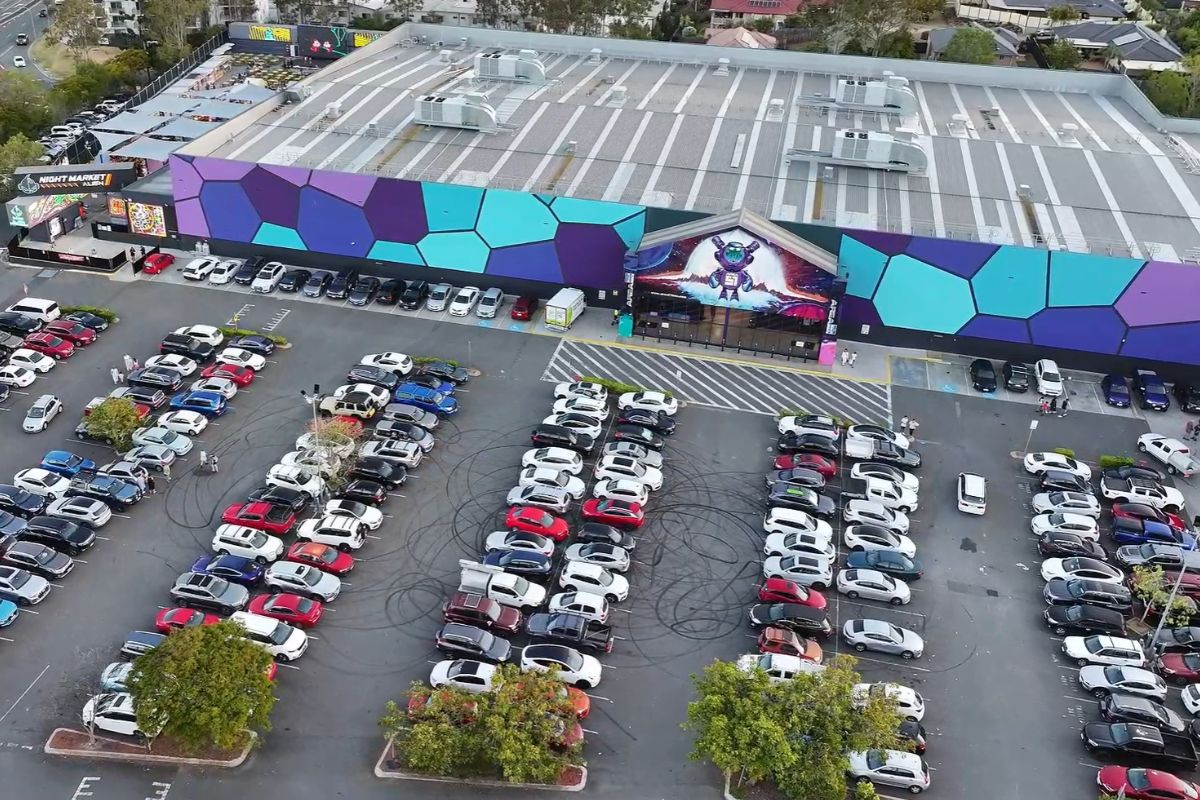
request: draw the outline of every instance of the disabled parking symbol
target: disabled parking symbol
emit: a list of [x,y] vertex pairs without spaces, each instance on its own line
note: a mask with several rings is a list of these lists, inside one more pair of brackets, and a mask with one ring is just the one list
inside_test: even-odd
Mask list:
[[941,388],[942,392],[952,393],[956,393],[960,390],[957,385],[952,383],[944,383]]

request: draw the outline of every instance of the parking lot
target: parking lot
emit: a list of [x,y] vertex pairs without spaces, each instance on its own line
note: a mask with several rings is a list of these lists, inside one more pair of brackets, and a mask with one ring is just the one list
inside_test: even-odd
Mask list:
[[[154,796],[156,784],[169,784],[170,798],[207,798],[217,791],[261,796],[462,797],[479,793],[452,787],[390,786],[368,772],[382,745],[375,724],[384,702],[429,673],[441,602],[458,582],[458,558],[477,558],[483,538],[502,522],[504,494],[514,483],[530,429],[549,411],[555,339],[316,304],[290,305],[290,298],[246,297],[142,281],[125,284],[69,273],[35,279],[37,273],[9,270],[0,279],[6,305],[29,283],[29,294],[116,308],[123,321],[36,387],[59,394],[68,410],[46,433],[27,437],[17,429],[28,398],[14,394],[0,420],[5,440],[0,475],[8,476],[60,445],[95,456],[68,436],[84,402],[111,389],[108,371],[127,351],[143,359],[166,331],[192,322],[273,328],[293,342],[200,441],[222,457],[218,476],[177,469],[169,488],[104,529],[106,537],[37,611],[4,631],[5,668],[0,674],[0,769],[12,780],[41,787],[41,796],[71,798],[84,777],[95,800]],[[203,552],[220,509],[243,496],[297,437],[311,413],[297,393],[315,380],[332,389],[362,354],[386,350],[454,358],[483,372],[460,393],[461,412],[439,428],[435,449],[383,509],[390,516],[361,553],[360,564],[294,670],[281,670],[273,730],[247,767],[225,775],[59,761],[39,753],[51,728],[76,722],[79,710],[63,701],[79,674],[113,660],[124,633],[150,626],[172,580]],[[1014,796],[1083,797],[1095,780],[1078,739],[1078,710],[1091,708],[1055,657],[1058,645],[1040,620],[1039,556],[1028,531],[1030,484],[1012,454],[1025,448],[1030,408],[950,393],[897,387],[891,393],[894,414],[921,416],[922,494],[911,532],[926,570],[910,605],[896,609],[830,596],[834,626],[855,615],[888,619],[925,637],[927,653],[916,662],[870,653],[859,663],[865,680],[904,682],[926,696],[933,797],[966,797],[993,785]],[[629,577],[633,589],[616,622],[618,639],[588,720],[589,793],[612,798],[718,798],[713,770],[687,759],[690,743],[678,726],[692,692],[688,675],[715,658],[729,659],[756,649],[746,616],[762,573],[762,476],[771,466],[774,424],[766,415],[690,404],[678,413],[679,431],[667,441],[664,489],[654,495]],[[1084,460],[1128,451],[1146,423],[1133,417],[1074,415],[1043,419],[1031,448],[1073,447]],[[955,510],[954,478],[965,469],[989,478],[989,513],[976,519]]]

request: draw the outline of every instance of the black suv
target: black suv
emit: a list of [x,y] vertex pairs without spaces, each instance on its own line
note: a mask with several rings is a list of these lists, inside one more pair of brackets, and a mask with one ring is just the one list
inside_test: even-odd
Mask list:
[[163,354],[176,354],[190,358],[200,363],[207,363],[215,359],[215,350],[212,346],[193,337],[181,334],[167,334],[161,342],[159,352]]
[[527,634],[537,641],[569,645],[583,652],[604,653],[612,652],[614,637],[611,626],[589,620],[581,615],[570,613],[536,613],[529,616],[526,623]]
[[399,300],[399,305],[404,308],[410,310],[414,310],[420,308],[430,293],[430,285],[427,281],[417,280],[408,284],[408,285],[400,295]]
[[371,276],[363,276],[354,282],[350,289],[348,296],[348,301],[351,305],[360,306],[364,306],[370,303],[375,297],[379,290],[381,282],[378,278]]
[[1005,387],[1010,391],[1018,393],[1023,393],[1028,391],[1030,385],[1029,380],[1029,369],[1027,365],[1023,363],[1009,361],[1004,363],[1002,370]]
[[406,469],[401,465],[391,463],[381,458],[369,457],[355,459],[348,475],[353,478],[363,478],[393,488],[403,485],[407,477]]
[[308,282],[311,277],[311,272],[303,269],[288,269],[285,273],[277,287],[279,291],[289,293],[294,293],[298,291]]
[[404,280],[400,279],[387,279],[380,285],[379,292],[374,299],[377,304],[388,305],[393,305],[397,303],[400,296],[405,290],[406,284]]
[[969,370],[973,388],[984,393],[994,393],[997,388],[996,374],[992,363],[987,359],[977,359],[971,362]]
[[1173,392],[1179,404],[1180,409],[1186,412],[1195,413],[1200,412],[1200,384],[1183,380],[1175,381]]
[[249,502],[260,501],[287,507],[297,513],[302,512],[311,502],[310,496],[306,493],[285,487],[271,486],[263,486],[252,491],[246,496]]
[[96,540],[96,534],[90,526],[55,517],[39,516],[29,519],[26,529],[18,535],[21,540],[38,542],[73,556],[80,554],[92,546]]
[[181,374],[175,370],[164,367],[156,367],[152,366],[139,369],[129,374],[127,381],[133,386],[141,386],[173,393],[182,385],[183,381]]
[[453,657],[465,657],[499,664],[508,660],[512,652],[512,647],[509,641],[479,628],[458,623],[447,623],[436,634],[436,646],[439,651]]
[[1178,735],[1184,734],[1187,729],[1187,725],[1178,714],[1162,705],[1147,698],[1123,693],[1103,696],[1099,702],[1100,715],[1107,722],[1122,722],[1149,725],[1164,731]]
[[4,311],[0,313],[0,330],[19,336],[24,336],[39,331],[44,325],[37,319],[18,312]]
[[267,263],[267,259],[262,256],[254,256],[247,259],[235,273],[232,280],[239,285],[248,286],[252,284],[261,267]]
[[367,365],[356,365],[347,372],[347,380],[353,383],[363,382],[379,386],[390,391],[395,389],[401,381],[400,377],[393,371]]
[[541,424],[531,432],[531,442],[538,446],[558,446],[577,451],[585,455],[591,453],[595,445],[594,437],[557,425]]
[[0,484],[0,509],[27,519],[43,513],[48,504],[47,500],[24,489],[9,484]]
[[99,500],[115,510],[119,511],[128,510],[142,498],[143,492],[136,484],[114,476],[99,474],[82,474],[71,479],[67,492],[68,496],[85,497]]
[[358,274],[357,270],[351,270],[336,275],[329,284],[326,292],[326,296],[332,299],[346,299],[351,290],[351,286],[358,280]]

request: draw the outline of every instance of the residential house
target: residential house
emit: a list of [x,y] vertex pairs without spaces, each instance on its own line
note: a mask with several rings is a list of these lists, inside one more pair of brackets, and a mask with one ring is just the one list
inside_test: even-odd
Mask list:
[[777,49],[776,37],[739,26],[731,28],[711,28],[706,31],[706,44],[725,47],[734,47],[752,49]]
[[[1018,49],[1022,37],[1005,28],[993,28],[980,25],[976,27],[986,31],[993,36],[995,43],[995,63],[1001,65],[1015,65],[1021,57]],[[921,37],[926,43],[924,58],[930,60],[941,60],[956,32],[963,28],[959,27],[949,27],[933,28],[922,33]]]
[[1139,22],[1127,22],[1116,24],[1107,24],[1090,21],[1054,27],[1053,32],[1056,38],[1070,42],[1088,59],[1101,62],[1109,69],[1135,74],[1168,70],[1182,71],[1183,53],[1168,38]]
[[788,16],[796,14],[805,4],[805,0],[712,0],[710,7],[712,13],[711,24],[715,27],[753,27],[757,20],[770,20],[775,28],[779,28]]

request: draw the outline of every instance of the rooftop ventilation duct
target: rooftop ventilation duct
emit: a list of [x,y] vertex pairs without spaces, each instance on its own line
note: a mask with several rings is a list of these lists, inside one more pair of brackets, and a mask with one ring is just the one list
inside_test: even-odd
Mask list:
[[786,158],[797,160],[808,160],[829,164],[908,173],[923,173],[928,165],[926,153],[913,134],[901,131],[890,133],[848,129],[837,131],[831,150],[815,150],[793,149],[787,151]]
[[714,76],[725,76],[729,75],[729,66],[730,62],[728,58],[723,57],[718,59],[717,66],[714,72]]
[[546,68],[538,58],[536,52],[529,50],[523,50],[516,54],[509,54],[498,52],[477,53],[474,58],[474,71],[477,78],[487,80],[503,80],[535,84],[542,84],[546,82]]
[[490,132],[496,130],[498,126],[495,109],[488,103],[482,94],[454,95],[429,94],[417,98],[414,119],[419,124],[437,127],[455,128]]
[[916,115],[918,109],[917,98],[908,84],[908,79],[886,72],[881,79],[839,79],[834,97],[818,94],[801,96],[797,102],[808,105],[832,105],[840,109],[855,111],[865,111],[902,116]]

